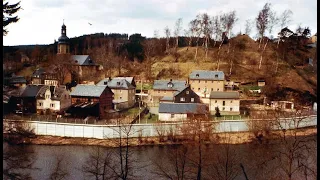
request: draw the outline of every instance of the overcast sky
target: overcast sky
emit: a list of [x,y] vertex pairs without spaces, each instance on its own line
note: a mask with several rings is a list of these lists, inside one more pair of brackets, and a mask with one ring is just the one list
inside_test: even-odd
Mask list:
[[[67,36],[70,38],[80,36],[86,34],[101,33],[126,33],[130,35],[134,33],[141,33],[143,36],[152,37],[155,30],[159,31],[160,36],[164,36],[164,29],[167,25],[172,30],[176,21],[179,17],[183,19],[183,27],[187,28],[188,23],[199,13],[207,12],[210,15],[216,15],[220,12],[227,12],[235,10],[239,19],[236,23],[232,31],[236,35],[240,30],[245,31],[245,19],[254,19],[267,1],[272,4],[272,9],[281,14],[284,10],[289,9],[293,12],[291,23],[287,26],[294,31],[299,24],[310,27],[312,35],[317,32],[317,0],[273,0],[269,1],[261,0],[89,0],[27,0],[21,2],[22,9],[16,14],[21,18],[17,23],[8,25],[9,34],[4,37],[4,45],[52,44],[60,36],[63,19],[67,28]],[[255,37],[256,31],[254,26],[250,36]],[[10,0],[9,3],[14,3],[18,0]]]

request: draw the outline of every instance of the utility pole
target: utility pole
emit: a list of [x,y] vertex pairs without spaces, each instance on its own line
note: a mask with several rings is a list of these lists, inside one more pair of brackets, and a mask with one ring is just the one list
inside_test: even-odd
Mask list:
[[140,93],[139,106],[139,125],[140,123],[141,117],[140,113],[141,114],[140,110],[141,112],[141,108],[142,94],[142,78],[141,80],[141,84],[140,82],[141,86]]

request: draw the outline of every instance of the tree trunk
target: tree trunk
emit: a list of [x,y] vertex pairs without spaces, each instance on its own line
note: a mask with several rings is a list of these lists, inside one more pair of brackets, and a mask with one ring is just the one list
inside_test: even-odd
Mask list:
[[258,67],[259,71],[261,68],[263,56],[263,54],[265,50],[268,43],[268,39],[264,47],[264,48],[261,53],[259,65],[259,69]]
[[197,62],[198,64],[197,58],[198,48],[198,44],[197,44],[194,58],[195,62]]

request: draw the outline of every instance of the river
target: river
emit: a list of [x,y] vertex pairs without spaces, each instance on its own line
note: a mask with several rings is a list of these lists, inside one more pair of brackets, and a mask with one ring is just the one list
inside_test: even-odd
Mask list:
[[[35,170],[24,170],[29,172],[33,179],[40,180],[49,179],[51,173],[56,165],[56,157],[63,157],[62,165],[61,167],[69,174],[65,179],[75,180],[88,179],[94,179],[96,178],[86,176],[82,171],[82,167],[90,155],[97,147],[91,146],[69,146],[71,145],[61,146],[33,145],[24,145],[23,147],[33,151],[34,157],[30,158],[34,161],[33,167],[40,169]],[[256,165],[261,157],[265,156],[264,154],[269,152],[269,150],[262,152],[262,148],[258,149],[251,149],[257,146],[252,144],[230,145],[213,145],[203,146],[204,166],[208,170],[202,174],[204,178],[207,174],[208,176],[204,179],[218,179],[208,175],[209,171],[220,166],[218,165],[225,161],[219,161],[217,166],[205,162],[214,157],[220,158],[225,156],[227,147],[229,147],[230,162],[235,164],[229,164],[231,170],[230,174],[235,176],[235,179],[245,179],[243,171],[239,165],[240,163],[244,165],[244,170],[250,179],[268,179],[269,175],[265,174],[278,174],[281,178],[281,169],[277,167],[279,161],[277,160],[272,161],[266,166],[264,166],[265,170],[257,171],[261,168]],[[160,170],[156,167],[154,162],[164,162],[164,167],[168,168],[169,170],[174,168],[170,162],[172,155],[173,146],[144,146],[142,147],[130,147],[129,149],[132,154],[133,168],[134,179],[165,179],[156,174]],[[316,167],[316,151],[315,151],[308,155],[312,159],[308,160],[312,167]],[[13,146],[3,142],[4,147],[9,149],[14,147],[23,148],[20,146]],[[316,149],[316,142],[313,141],[308,143],[312,149]],[[196,150],[197,145],[191,145],[192,148],[188,150],[188,153]],[[118,148],[106,148],[105,151],[113,150],[117,153]],[[195,154],[190,153],[188,158],[195,158]],[[311,138],[316,139],[316,136],[311,136]],[[257,155],[260,151],[262,156]]]

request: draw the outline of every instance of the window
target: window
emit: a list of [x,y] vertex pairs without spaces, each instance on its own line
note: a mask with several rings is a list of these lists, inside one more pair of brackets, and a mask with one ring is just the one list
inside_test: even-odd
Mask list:
[[183,98],[182,96],[180,99],[181,102],[184,102],[185,100],[184,96]]
[[39,106],[42,106],[42,103],[39,103]]
[[121,95],[120,98],[121,99],[122,99]]
[[217,91],[219,91],[219,88],[217,88]]
[[217,103],[217,100],[215,100],[215,103]]
[[171,118],[174,118],[174,114],[171,114]]
[[230,103],[234,102],[232,101],[231,99]]
[[213,91],[213,88],[211,88],[211,91]]
[[218,78],[218,75],[216,73],[215,78]]
[[234,108],[230,108],[230,111],[234,110],[232,109]]
[[50,104],[51,107],[55,107],[54,106],[53,102],[52,104]]
[[197,89],[200,91],[200,88]]
[[200,79],[198,82],[200,83]]
[[225,101],[223,101],[223,106],[225,106]]
[[199,77],[199,74],[196,74],[196,77]]
[[186,94],[189,94],[189,91],[186,91]]
[[191,102],[194,102],[194,98],[191,98]]
[[225,108],[225,107],[223,107],[222,109],[224,112]]

